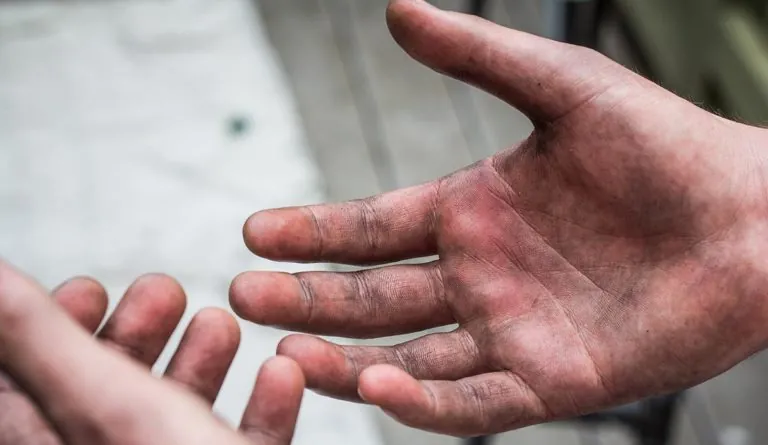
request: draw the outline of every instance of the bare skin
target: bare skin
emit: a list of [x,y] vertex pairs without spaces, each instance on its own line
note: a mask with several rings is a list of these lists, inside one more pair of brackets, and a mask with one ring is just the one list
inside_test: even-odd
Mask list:
[[370,265],[438,254],[438,261],[420,265],[392,265],[351,273],[245,273],[234,279],[230,299],[238,314],[251,321],[309,333],[364,338],[387,336],[458,323],[454,332],[428,335],[393,347],[339,346],[306,334],[285,338],[278,352],[299,362],[310,387],[332,396],[376,404],[409,426],[457,435],[492,433],[574,416],[637,399],[690,387],[721,373],[766,346],[768,314],[768,272],[764,254],[768,238],[765,155],[759,149],[768,145],[767,131],[732,122],[706,112],[594,52],[506,29],[478,18],[437,10],[421,0],[395,0],[391,2],[387,20],[395,40],[415,59],[436,70],[487,90],[529,115],[536,128],[527,140],[465,169],[429,183],[353,202],[263,211],[249,218],[244,230],[245,242],[254,253],[275,260]]
[[180,321],[186,305],[185,293],[174,280],[162,275],[149,275],[136,280],[95,340],[89,337],[99,326],[107,307],[106,292],[96,281],[83,278],[74,279],[54,290],[52,300],[35,282],[0,261],[0,367],[9,374],[0,376],[0,444],[27,445],[99,444],[104,445],[142,445],[175,443],[277,445],[287,445],[291,442],[304,386],[303,376],[295,363],[286,358],[275,358],[263,366],[244,416],[239,434],[231,430],[210,412],[239,345],[240,333],[237,323],[228,313],[217,309],[205,309],[195,316],[187,329],[162,381],[153,377],[149,371]]

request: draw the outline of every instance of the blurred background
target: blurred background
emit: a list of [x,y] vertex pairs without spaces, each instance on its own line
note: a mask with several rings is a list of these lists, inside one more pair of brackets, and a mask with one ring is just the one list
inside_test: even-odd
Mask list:
[[[227,307],[227,284],[236,273],[248,269],[301,270],[306,266],[270,263],[248,254],[240,238],[240,227],[250,213],[263,208],[356,198],[433,179],[523,140],[533,127],[520,113],[487,94],[438,75],[410,60],[391,40],[384,21],[385,0],[0,0],[0,255],[52,286],[72,275],[89,274],[104,281],[115,300],[137,274],[159,270],[178,277],[190,295],[190,312],[208,305]],[[475,12],[502,25],[595,48],[703,107],[757,125],[768,121],[768,1],[758,0],[432,0],[443,8]],[[768,442],[768,356],[758,355],[731,371],[680,396],[647,402],[579,421],[534,427],[474,443],[516,444],[760,445]],[[310,395],[300,421],[297,444],[460,444],[460,440],[415,431],[401,426],[374,410]],[[216,409],[234,422],[245,401],[256,369],[284,333],[243,323],[245,341]]]

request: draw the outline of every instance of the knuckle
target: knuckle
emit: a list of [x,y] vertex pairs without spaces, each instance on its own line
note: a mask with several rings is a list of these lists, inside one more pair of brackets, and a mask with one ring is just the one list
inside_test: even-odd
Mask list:
[[314,289],[310,281],[304,273],[295,274],[301,290],[302,300],[305,306],[306,314],[306,321],[307,325],[311,326],[313,325],[315,309],[316,298]]
[[360,200],[359,199],[357,208],[358,212],[358,220],[359,228],[365,238],[368,248],[374,251],[378,249],[383,244],[382,235],[384,232],[384,222],[380,217],[378,209],[377,197],[372,197]]
[[577,61],[586,62],[592,62],[604,59],[605,57],[603,54],[594,49],[587,47],[579,45],[568,45],[568,51],[572,57],[574,57]]
[[459,389],[463,398],[469,406],[468,407],[469,411],[476,417],[479,428],[484,431],[490,429],[489,419],[485,407],[488,398],[486,392],[483,388],[476,385],[463,382],[459,382]]
[[303,208],[312,225],[314,243],[312,247],[314,251],[314,255],[321,258],[325,256],[326,252],[324,240],[326,236],[323,231],[323,225],[321,225],[315,209],[313,206],[308,206]]
[[374,298],[369,281],[370,273],[369,271],[358,271],[351,274],[353,290],[353,297],[357,303],[361,305],[363,313],[368,317],[375,317],[381,309],[380,305],[382,304],[379,298]]

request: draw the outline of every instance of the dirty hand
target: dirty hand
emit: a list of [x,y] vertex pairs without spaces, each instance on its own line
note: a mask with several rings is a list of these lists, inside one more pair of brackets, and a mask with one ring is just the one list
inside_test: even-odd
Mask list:
[[245,273],[232,282],[231,301],[238,314],[252,321],[311,333],[364,338],[394,335],[458,323],[454,332],[428,335],[393,347],[338,346],[312,336],[298,335],[285,338],[278,352],[298,361],[311,387],[329,395],[376,404],[407,425],[457,435],[491,433],[573,416],[649,396],[689,387],[719,374],[767,345],[768,333],[768,260],[768,200],[765,163],[766,131],[725,120],[692,105],[595,52],[499,27],[482,19],[438,10],[420,0],[400,0],[391,2],[387,17],[394,37],[411,56],[434,69],[485,89],[527,114],[536,128],[527,140],[470,167],[432,182],[354,202],[264,211],[251,216],[245,227],[245,241],[255,254],[277,260],[371,265],[438,254],[438,260],[423,265],[394,265],[351,273]]
[[187,329],[162,381],[150,375],[150,367],[157,359],[184,312],[186,299],[180,286],[170,278],[158,275],[144,276],[134,283],[95,340],[90,336],[98,327],[106,312],[107,298],[104,289],[91,279],[74,279],[55,289],[52,298],[34,282],[0,261],[0,368],[8,374],[0,377],[0,445],[51,445],[74,444],[114,445],[189,444],[288,445],[291,441],[303,389],[303,377],[296,364],[283,357],[268,361],[262,369],[242,421],[241,435],[231,430],[210,412],[239,345],[239,328],[231,315],[216,309],[206,309],[196,315]]

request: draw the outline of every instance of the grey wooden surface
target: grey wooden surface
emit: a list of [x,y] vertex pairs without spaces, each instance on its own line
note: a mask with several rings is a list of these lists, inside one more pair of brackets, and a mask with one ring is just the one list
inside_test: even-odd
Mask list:
[[[328,196],[335,201],[357,198],[430,180],[520,141],[528,135],[532,126],[525,117],[497,99],[460,83],[440,76],[413,61],[399,49],[389,36],[384,20],[386,0],[258,0],[268,32],[296,95],[297,105],[318,164],[325,177]],[[718,442],[696,440],[692,426],[712,421],[727,445],[768,444],[768,430],[762,420],[766,415],[768,360],[760,355],[728,373],[694,390],[693,395],[677,420],[674,444],[679,445],[713,445]],[[534,427],[503,435],[493,443],[501,445],[572,444],[628,445],[632,443],[622,429],[604,428],[594,432],[566,424]],[[538,2],[534,0],[490,1],[489,18],[504,25],[536,33],[542,23]],[[407,429],[381,414],[380,427],[387,444],[457,445],[459,440]],[[438,0],[433,2],[445,8],[459,9],[462,0]],[[621,56],[621,45],[614,44],[609,47],[615,55]]]

